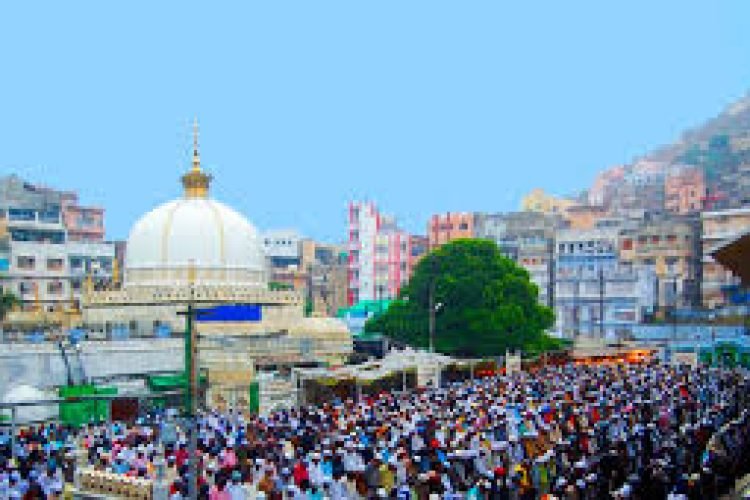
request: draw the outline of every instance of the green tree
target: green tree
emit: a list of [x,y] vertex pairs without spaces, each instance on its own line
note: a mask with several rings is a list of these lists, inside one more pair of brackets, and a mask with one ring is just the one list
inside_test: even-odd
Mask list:
[[19,304],[20,302],[17,296],[11,292],[7,290],[0,291],[0,322],[4,321],[7,313],[11,311],[15,305]]
[[436,306],[435,347],[437,351],[451,354],[480,356],[504,354],[507,349],[518,349],[534,353],[559,347],[559,343],[544,333],[554,322],[552,310],[537,303],[538,290],[526,270],[501,255],[496,245],[489,240],[461,239],[444,245],[424,257],[415,268],[412,278],[403,289],[398,300],[394,301],[383,315],[368,321],[366,331],[381,332],[397,341],[423,348],[428,346],[430,293],[432,289]]

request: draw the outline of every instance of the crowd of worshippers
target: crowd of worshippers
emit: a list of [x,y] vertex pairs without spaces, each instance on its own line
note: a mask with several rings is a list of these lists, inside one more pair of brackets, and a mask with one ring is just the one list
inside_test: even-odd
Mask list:
[[[544,498],[596,499],[611,498],[654,499],[666,498],[709,499],[730,491],[736,479],[750,472],[750,415],[747,410],[750,376],[743,370],[620,364],[603,366],[569,365],[451,384],[447,387],[373,396],[357,401],[333,401],[322,406],[285,410],[257,418],[233,412],[201,414],[197,436],[198,497],[212,500],[257,498],[326,499],[392,498],[405,499],[521,499]],[[90,424],[76,430],[53,423],[21,430],[14,441],[5,433],[0,444],[0,498],[56,498],[73,479],[72,462],[65,455],[83,449],[89,468],[157,480],[167,483],[171,499],[189,498],[189,438],[184,425],[174,425],[170,416],[162,414],[127,425],[123,423]],[[163,456],[166,467],[156,467]]]

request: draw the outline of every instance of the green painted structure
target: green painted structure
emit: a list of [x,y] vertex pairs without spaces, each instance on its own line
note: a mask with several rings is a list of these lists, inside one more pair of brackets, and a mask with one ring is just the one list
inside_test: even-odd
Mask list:
[[249,411],[253,414],[258,414],[260,409],[260,387],[258,381],[254,381],[250,383],[249,392]]
[[698,353],[699,361],[710,366],[720,366],[729,368],[738,367],[750,368],[750,344],[744,342],[734,341],[718,341],[711,345],[705,345],[700,347]]
[[110,401],[106,400],[74,400],[82,396],[115,395],[118,393],[117,388],[113,387],[99,387],[92,385],[80,385],[76,386],[66,386],[60,387],[58,393],[61,398],[72,399],[72,401],[59,404],[59,418],[61,422],[69,425],[78,426],[92,422],[108,420],[110,415]]
[[366,317],[370,315],[378,315],[388,310],[389,305],[395,301],[391,300],[363,300],[352,306],[351,307],[339,309],[337,313],[337,317],[344,318],[348,316],[357,317]]

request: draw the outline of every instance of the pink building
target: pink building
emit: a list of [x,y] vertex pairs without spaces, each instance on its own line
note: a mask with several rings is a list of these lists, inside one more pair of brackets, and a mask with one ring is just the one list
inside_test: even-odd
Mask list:
[[99,207],[80,206],[77,193],[73,192],[63,192],[61,197],[62,213],[64,224],[66,226],[69,241],[88,242],[103,242],[105,234],[104,217],[104,209]]
[[464,238],[470,238],[474,237],[474,214],[469,212],[449,212],[445,214],[436,214],[431,217],[427,227],[429,242],[429,248],[433,249],[455,239]]
[[706,186],[705,177],[702,169],[695,167],[678,167],[669,172],[665,179],[665,209],[680,214],[696,213],[703,209],[703,202],[706,196]]
[[369,202],[350,202],[348,212],[348,292],[347,301],[349,305],[368,300],[384,300],[396,298],[402,286],[410,277],[413,264],[416,260],[412,255],[412,239],[409,234],[397,227],[394,217],[380,213],[374,204]]

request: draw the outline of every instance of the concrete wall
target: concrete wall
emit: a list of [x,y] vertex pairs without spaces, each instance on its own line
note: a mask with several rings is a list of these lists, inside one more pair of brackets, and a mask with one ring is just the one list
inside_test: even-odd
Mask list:
[[[170,371],[180,371],[184,365],[183,343],[181,339],[148,339],[102,342],[81,342],[81,356],[86,376],[91,378],[120,376],[143,373]],[[35,344],[0,344],[0,399],[15,385],[26,384],[45,389],[67,384],[66,370],[59,348],[53,343]],[[72,351],[68,349],[69,358],[73,367],[77,366]]]

